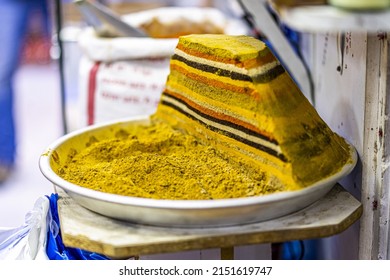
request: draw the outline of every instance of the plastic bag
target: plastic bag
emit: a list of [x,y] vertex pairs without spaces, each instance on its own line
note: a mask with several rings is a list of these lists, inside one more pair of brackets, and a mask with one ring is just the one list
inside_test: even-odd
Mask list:
[[96,253],[76,248],[67,247],[63,244],[61,236],[59,233],[59,228],[55,225],[60,225],[57,208],[58,194],[52,194],[49,199],[50,199],[50,204],[52,220],[52,226],[48,234],[47,245],[46,251],[49,259],[52,260],[105,260],[109,259],[106,256]]
[[51,196],[45,196],[41,197],[35,202],[33,210],[29,211],[26,215],[24,224],[16,228],[0,228],[0,259],[7,260],[108,260],[106,256],[76,248],[71,248],[64,245],[60,233],[60,226],[57,208],[58,194],[51,194]]
[[36,202],[33,209],[26,214],[24,223],[22,226],[15,228],[0,228],[0,259],[27,260],[35,260],[39,259],[46,260],[48,259],[46,252],[47,228],[47,224],[50,223],[50,204],[47,197],[41,197]]

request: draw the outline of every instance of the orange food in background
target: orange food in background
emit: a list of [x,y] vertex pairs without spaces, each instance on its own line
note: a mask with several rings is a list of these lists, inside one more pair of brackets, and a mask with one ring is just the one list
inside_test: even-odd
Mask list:
[[191,21],[187,19],[183,19],[179,22],[166,23],[162,23],[159,19],[155,18],[148,22],[141,25],[140,28],[145,32],[152,38],[177,38],[184,35],[195,34],[223,34],[224,30],[216,25],[209,21],[205,21],[200,23],[198,22]]

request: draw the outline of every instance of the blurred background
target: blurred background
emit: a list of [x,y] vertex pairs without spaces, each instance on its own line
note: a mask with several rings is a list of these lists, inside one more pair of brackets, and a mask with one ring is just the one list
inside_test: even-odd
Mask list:
[[[8,78],[13,90],[12,102],[14,119],[16,151],[12,168],[7,176],[0,181],[0,227],[15,227],[23,224],[26,213],[32,209],[36,200],[41,196],[51,194],[53,190],[51,185],[43,178],[38,167],[38,158],[48,144],[60,136],[63,132],[62,127],[60,73],[57,58],[52,54],[55,29],[53,22],[53,7],[43,1],[33,1],[37,5],[29,5],[28,1],[0,1],[0,8],[2,12],[1,37],[1,49],[0,60],[8,62],[0,64],[1,79]],[[9,108],[2,102],[0,108],[1,117],[3,122],[12,123],[10,116],[4,117]],[[2,147],[10,145],[6,143],[1,142]],[[20,41],[15,40],[15,36],[20,36]],[[5,131],[0,136],[4,139]],[[9,59],[11,53],[15,58]]]

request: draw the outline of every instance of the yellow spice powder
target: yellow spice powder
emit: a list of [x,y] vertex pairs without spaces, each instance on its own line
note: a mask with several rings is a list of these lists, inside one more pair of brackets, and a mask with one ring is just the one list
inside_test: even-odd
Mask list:
[[150,125],[138,125],[127,131],[122,130],[118,132],[116,138],[99,141],[92,141],[86,149],[70,157],[69,162],[59,170],[59,175],[66,180],[80,186],[104,192],[128,196],[159,199],[192,200],[202,200],[245,197],[260,195],[276,191],[267,186],[267,177],[265,173],[254,169],[246,165],[238,159],[231,159],[212,147],[202,145],[198,139],[161,121],[154,119]]

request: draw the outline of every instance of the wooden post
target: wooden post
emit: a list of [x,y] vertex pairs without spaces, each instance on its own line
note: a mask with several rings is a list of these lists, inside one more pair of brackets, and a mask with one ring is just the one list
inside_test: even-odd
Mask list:
[[389,175],[389,145],[388,140],[390,128],[388,118],[389,110],[388,99],[390,91],[388,85],[389,68],[388,60],[389,56],[388,39],[386,33],[378,33],[367,35],[367,65],[366,90],[364,138],[364,152],[362,160],[363,164],[362,175],[362,190],[361,199],[363,206],[363,214],[361,219],[361,223],[359,247],[359,259],[388,259],[389,255],[389,227],[388,223],[389,219],[389,204],[390,202],[389,191],[390,180]]

